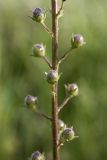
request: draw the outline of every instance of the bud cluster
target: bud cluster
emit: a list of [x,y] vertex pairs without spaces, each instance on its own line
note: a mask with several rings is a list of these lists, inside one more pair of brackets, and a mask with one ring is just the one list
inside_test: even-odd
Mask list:
[[[52,29],[52,31],[48,28],[44,21],[45,21],[46,17],[46,10],[42,8],[36,8],[32,11],[32,15],[31,19],[41,24],[47,32],[51,35],[52,39],[52,44],[54,44],[53,51],[52,61],[51,63],[45,55],[46,53],[46,47],[41,43],[34,44],[32,48],[32,54],[30,54],[34,57],[38,57],[43,59],[47,63],[51,70],[49,70],[47,74],[47,72],[45,72],[46,79],[48,83],[55,86],[56,88],[52,87],[51,86],[53,95],[56,95],[52,98],[54,99],[53,105],[54,107],[52,108],[58,107],[56,104],[57,104],[57,97],[58,97],[57,93],[57,89],[58,85],[53,85],[58,82],[59,79],[61,74],[58,74],[59,66],[60,63],[67,57],[69,52],[73,49],[78,48],[84,45],[85,44],[84,37],[80,34],[76,34],[72,35],[71,40],[71,46],[69,50],[59,59],[58,55],[57,54],[57,46],[58,48],[57,40],[58,32],[56,32],[58,28],[55,28],[58,26],[53,24]],[[57,115],[62,108],[66,105],[71,98],[79,95],[79,89],[77,84],[75,83],[73,83],[69,84],[65,84],[65,88],[67,96],[64,100],[62,104],[59,106],[58,110],[56,108],[56,113],[53,113],[52,117],[51,118],[42,113],[38,113],[52,122],[55,121],[56,125],[58,125],[58,139],[55,140],[56,141],[55,143],[59,142],[59,146],[64,144],[65,142],[70,141],[79,136],[75,136],[75,133],[73,127],[67,127],[67,126],[63,121],[59,119],[57,123],[56,119],[58,119],[54,116],[55,114]],[[37,108],[38,98],[31,95],[27,95],[25,98],[24,102],[26,106],[32,110],[37,112]],[[63,11],[63,7],[64,3],[66,0],[62,0],[61,6],[57,14],[55,12],[56,9],[55,8],[57,5],[54,6],[52,3],[52,7],[53,5],[52,14],[53,22],[57,23],[58,19],[62,16]],[[45,160],[45,158],[44,154],[38,151],[36,151],[32,153],[31,156],[29,160]],[[55,128],[54,124],[52,128],[57,130],[57,127]],[[57,149],[55,145],[53,148],[56,149]],[[55,62],[55,67],[54,69],[54,65],[53,65]],[[55,69],[56,68],[58,69],[55,70]],[[57,3],[56,1],[55,4]],[[54,140],[54,136],[53,139]]]
[[75,133],[73,127],[69,127],[71,128],[67,127],[67,126],[63,121],[59,119],[58,121],[59,135],[59,144],[62,145],[66,142],[69,141],[73,140],[73,139],[78,137],[79,136],[75,136]]

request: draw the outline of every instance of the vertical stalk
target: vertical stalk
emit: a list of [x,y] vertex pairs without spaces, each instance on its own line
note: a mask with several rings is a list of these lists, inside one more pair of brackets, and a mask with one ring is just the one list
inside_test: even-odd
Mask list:
[[[53,85],[52,86],[52,94],[53,92],[52,99],[52,112],[53,124],[52,122],[53,126],[52,124],[53,127],[52,131],[53,137],[53,160],[59,160],[59,156],[58,143],[58,83],[57,83]],[[52,10],[52,30],[53,34],[52,41],[52,68],[53,70],[57,70],[58,72],[58,66],[57,68],[58,64],[58,19],[56,15],[57,15],[57,0],[51,0]]]

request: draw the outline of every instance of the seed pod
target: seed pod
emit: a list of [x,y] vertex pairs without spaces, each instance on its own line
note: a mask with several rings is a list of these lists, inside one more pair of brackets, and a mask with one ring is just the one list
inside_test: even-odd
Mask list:
[[46,17],[46,11],[42,8],[35,8],[32,13],[33,13],[33,15],[32,19],[37,22],[42,23],[43,23]]
[[73,140],[75,137],[75,133],[73,129],[73,127],[69,128],[66,128],[62,133],[60,139],[60,143],[63,144],[64,142]]
[[45,158],[44,154],[42,154],[38,151],[34,151],[36,152],[33,152],[30,158],[30,160],[45,160]]
[[75,83],[70,83],[72,84],[65,85],[66,92],[68,96],[72,96],[72,97],[80,95],[79,94],[79,89],[77,84]]
[[84,39],[84,37],[80,34],[74,34],[76,35],[72,35],[71,40],[72,49],[73,48],[78,48],[84,45],[85,44]]
[[42,44],[35,44],[32,48],[32,56],[37,57],[41,57],[45,56],[45,46]]
[[58,123],[59,132],[60,130],[61,132],[66,128],[66,124],[61,120],[59,118]]
[[51,70],[47,73],[45,73],[47,82],[51,84],[54,84],[58,81],[59,77],[58,72],[55,70]]
[[25,98],[24,103],[25,101],[25,104],[29,109],[36,110],[37,106],[38,98],[31,95],[27,95]]

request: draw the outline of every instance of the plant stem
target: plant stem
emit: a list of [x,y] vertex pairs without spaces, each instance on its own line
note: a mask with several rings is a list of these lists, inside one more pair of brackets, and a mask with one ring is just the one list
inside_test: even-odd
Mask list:
[[61,6],[57,14],[57,18],[59,16],[63,16],[59,14],[61,14],[61,11],[63,11],[64,3],[62,0]]
[[37,114],[45,118],[50,121],[52,121],[52,118],[41,112],[37,111],[36,112]]
[[59,105],[58,112],[60,112],[60,110],[64,108],[71,98],[72,97],[67,97],[67,99],[66,97],[60,106]]
[[44,61],[47,63],[50,68],[52,68],[52,64],[51,63],[46,56],[43,56]]
[[72,49],[71,47],[70,49],[68,49],[65,53],[60,59],[58,63],[59,63],[59,64],[67,58],[69,54]]
[[53,34],[44,22],[41,23],[43,27],[46,31],[47,32],[53,37]]
[[[58,83],[54,83],[56,84],[52,85],[52,94],[53,92],[52,99],[52,120],[53,118],[52,127],[53,143],[53,160],[57,160],[61,159],[59,157],[58,140]],[[52,16],[52,31],[53,35],[52,40],[52,68],[53,70],[57,70],[58,72],[58,66],[57,68],[58,62],[58,24],[57,11],[58,13],[57,6],[57,0],[51,0]]]

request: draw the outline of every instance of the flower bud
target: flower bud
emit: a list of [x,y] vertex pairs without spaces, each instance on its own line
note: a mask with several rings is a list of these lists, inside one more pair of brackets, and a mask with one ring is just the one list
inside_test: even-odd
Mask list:
[[58,125],[59,131],[63,131],[66,127],[66,125],[63,121],[59,119],[58,121]]
[[66,85],[65,86],[66,92],[68,96],[73,96],[71,97],[78,96],[79,92],[79,89],[77,84],[73,83]]
[[30,160],[45,160],[44,154],[42,154],[38,151],[36,151],[32,153]]
[[71,40],[72,49],[73,48],[78,48],[84,45],[85,44],[84,39],[84,37],[83,36],[79,34],[74,34],[76,35],[72,35]]
[[41,23],[44,22],[44,21],[46,17],[46,11],[42,8],[35,8],[32,13],[33,13],[33,15],[32,19],[37,22]]
[[31,95],[27,95],[25,98],[25,102],[24,100],[26,106],[31,109],[36,110],[37,106],[38,98]]
[[35,44],[32,48],[32,56],[37,57],[41,57],[45,56],[45,46],[42,44]]
[[60,143],[63,144],[64,142],[73,140],[76,136],[77,137],[76,135],[75,137],[75,131],[74,133],[73,127],[69,128],[66,128],[62,133],[60,139]]
[[53,84],[57,82],[59,78],[58,72],[55,70],[51,70],[47,73],[45,73],[47,82],[51,84]]

